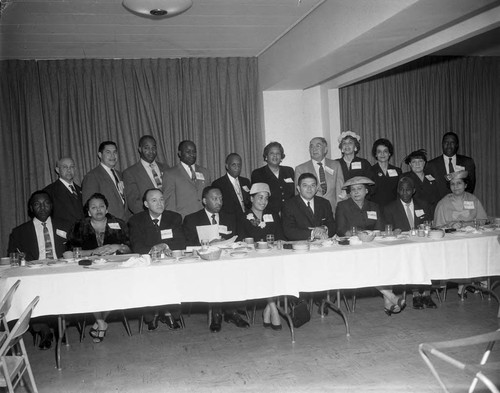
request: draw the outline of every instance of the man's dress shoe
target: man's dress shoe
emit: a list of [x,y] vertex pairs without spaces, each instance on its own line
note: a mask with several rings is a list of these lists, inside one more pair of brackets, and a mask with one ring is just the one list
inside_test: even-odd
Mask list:
[[431,308],[434,309],[438,307],[432,299],[430,295],[428,295],[422,297],[422,301],[423,305],[427,308]]
[[422,296],[413,296],[413,308],[416,309],[420,310],[424,308],[424,304],[423,301]]
[[47,350],[51,348],[53,338],[53,334],[51,333],[45,333],[47,334],[40,333],[40,340],[39,349],[42,350]]
[[147,327],[148,331],[153,331],[157,329],[158,327],[158,321],[157,317],[154,317],[152,321],[147,322]]
[[246,328],[250,326],[248,322],[243,319],[237,312],[232,312],[234,313],[225,313],[224,318],[225,322],[235,324],[237,327],[242,328]]
[[173,319],[171,315],[163,315],[165,316],[160,316],[159,321],[165,324],[166,324],[169,329],[173,330],[177,330],[181,328],[181,326],[178,320]]
[[222,315],[217,313],[212,315],[212,320],[210,326],[210,331],[214,333],[220,332],[221,331]]

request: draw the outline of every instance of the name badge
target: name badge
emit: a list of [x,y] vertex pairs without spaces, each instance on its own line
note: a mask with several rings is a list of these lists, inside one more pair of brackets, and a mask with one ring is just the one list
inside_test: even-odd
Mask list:
[[67,233],[65,231],[58,229],[56,229],[56,235],[57,235],[65,239],[67,238]]
[[361,162],[352,162],[351,165],[351,169],[362,169],[362,165]]
[[266,222],[274,222],[272,214],[264,214],[263,217],[263,221]]
[[455,168],[456,171],[464,171],[465,169],[465,167],[464,166],[456,165]]
[[221,234],[227,235],[232,233],[232,231],[228,231],[227,226],[225,225],[219,225],[218,231],[220,235]]
[[162,240],[167,239],[173,238],[173,234],[172,229],[163,229],[165,230],[161,230],[161,238]]
[[293,179],[290,178],[286,178],[284,179],[285,183],[292,183],[292,184],[294,183]]
[[203,174],[203,173],[198,172],[194,173],[196,174],[196,179],[199,180],[204,181],[205,179],[204,175]]
[[415,210],[415,215],[420,218],[421,217],[425,214],[423,210],[424,209],[419,209]]
[[391,177],[397,177],[398,175],[397,171],[394,169],[388,169],[387,172],[390,178]]
[[250,192],[249,188],[247,188],[249,187],[245,185],[241,188],[245,191],[248,192]]
[[119,230],[121,229],[119,224],[117,223],[108,223],[108,226],[110,229]]
[[426,180],[432,181],[436,180],[435,179],[432,175],[429,174],[424,176],[428,179]]
[[464,209],[470,210],[475,209],[474,205],[474,201],[464,201]]
[[334,174],[334,170],[332,168],[325,166],[324,167],[325,171],[329,174],[332,175]]
[[377,220],[377,212],[375,211],[367,211],[367,215],[368,219]]

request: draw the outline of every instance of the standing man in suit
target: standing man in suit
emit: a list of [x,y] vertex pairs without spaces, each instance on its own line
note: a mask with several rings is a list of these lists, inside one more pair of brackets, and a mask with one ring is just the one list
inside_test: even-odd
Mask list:
[[[424,201],[412,198],[416,191],[415,185],[411,177],[403,176],[398,183],[398,199],[387,205],[384,211],[385,219],[385,223],[392,224],[396,235],[403,231],[409,231],[425,221],[432,220],[431,207]],[[437,306],[430,296],[430,292],[431,286],[423,286],[412,289],[413,297],[413,308],[420,310],[424,308],[430,308],[435,309]]]
[[82,200],[85,204],[89,198],[95,193],[103,194],[109,202],[109,206],[108,210],[110,214],[122,220],[126,221],[129,216],[128,210],[125,198],[124,186],[121,173],[115,169],[118,162],[118,152],[116,143],[112,141],[106,141],[99,144],[98,155],[100,162],[98,166],[87,173],[83,180],[82,187]]
[[145,191],[151,188],[162,189],[162,178],[163,172],[168,168],[163,163],[156,161],[157,153],[157,146],[156,141],[152,135],[145,135],[140,138],[139,143],[138,150],[140,157],[140,161],[126,169],[123,173],[123,179],[125,191],[125,196],[129,210],[134,214],[140,213],[144,209],[144,205],[142,199]]
[[236,153],[230,153],[226,158],[225,165],[227,173],[223,176],[213,182],[212,185],[221,191],[223,199],[222,211],[233,215],[236,217],[241,216],[246,210],[250,203],[250,198],[249,193],[251,184],[249,179],[240,176],[242,168],[242,158]]
[[[182,228],[182,219],[179,214],[165,209],[165,200],[162,192],[154,187],[145,191],[143,198],[143,204],[147,210],[138,213],[131,217],[128,223],[131,246],[133,252],[141,254],[148,254],[152,249],[164,251],[169,254],[171,250],[177,250],[184,249],[186,243]],[[180,318],[180,306],[170,306],[168,311],[165,307],[157,311],[154,307],[144,314],[144,319],[150,331],[155,330],[158,326],[158,319],[165,324],[171,329],[178,329],[181,327]]]
[[476,180],[475,169],[475,164],[473,159],[469,157],[457,154],[459,147],[459,139],[457,134],[453,132],[448,132],[443,135],[442,142],[442,148],[443,154],[433,159],[427,163],[426,169],[436,180],[439,191],[439,198],[441,199],[451,192],[449,188],[449,182],[447,176],[451,173],[463,170],[467,171],[469,175],[469,181],[467,185],[466,191],[472,193],[474,192]]
[[[197,232],[197,226],[214,225],[218,225],[219,234],[222,239],[230,238],[236,234],[236,222],[234,216],[222,211],[223,199],[221,191],[213,186],[208,186],[203,190],[202,199],[204,208],[185,217],[183,226],[188,245],[200,246],[200,243]],[[224,315],[224,320],[228,323],[232,323],[241,328],[249,327],[249,323],[242,318],[237,311],[236,307],[237,303],[226,303],[224,307],[219,303],[211,304],[212,310],[212,320],[210,326],[211,332],[220,332],[222,321],[222,315]]]
[[328,145],[326,139],[322,137],[316,137],[310,140],[309,149],[311,160],[304,162],[295,168],[295,182],[298,186],[298,180],[301,174],[306,173],[314,173],[319,181],[319,187],[316,195],[324,198],[330,202],[333,213],[335,211],[339,195],[342,193],[342,188],[344,181],[342,170],[338,161],[332,160],[326,157],[328,150]]
[[211,178],[207,169],[195,164],[197,157],[197,149],[193,141],[185,140],[178,145],[178,155],[180,162],[175,166],[166,170],[163,175],[162,180],[162,187],[165,198],[166,209],[178,212],[183,217],[195,212],[203,207],[202,200],[202,192],[205,187],[211,184]]
[[71,223],[74,223],[84,218],[84,213],[82,205],[82,188],[74,182],[74,178],[76,169],[75,164],[73,159],[68,157],[64,157],[57,162],[55,170],[59,177],[55,182],[50,184],[44,189],[50,196],[53,202],[52,217],[65,220]]
[[325,199],[316,195],[318,186],[317,180],[314,174],[310,173],[304,173],[299,176],[297,183],[297,189],[299,194],[288,200],[284,203],[282,214],[283,228],[285,237],[289,240],[325,239],[334,235],[336,231],[336,226],[331,206],[329,202]]
[[[70,224],[63,220],[51,217],[53,205],[50,195],[46,191],[43,190],[34,192],[31,196],[28,203],[29,213],[31,220],[13,229],[9,239],[8,253],[20,251],[24,253],[26,260],[56,259],[62,257],[65,250],[65,243]],[[52,325],[54,322],[46,317],[37,318],[31,323],[32,331],[40,336],[40,340],[39,349],[43,350],[51,348],[53,337],[49,324]]]

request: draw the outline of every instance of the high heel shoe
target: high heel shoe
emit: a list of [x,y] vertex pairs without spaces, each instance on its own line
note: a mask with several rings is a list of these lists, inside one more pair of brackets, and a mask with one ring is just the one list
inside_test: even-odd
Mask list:
[[406,302],[404,299],[400,298],[398,298],[397,304],[393,304],[389,307],[391,308],[384,308],[384,312],[389,316],[391,316],[393,314],[398,314],[402,311],[403,311],[406,306]]
[[107,330],[102,330],[90,329],[92,330],[88,333],[92,336],[94,344],[95,343],[99,343],[103,341]]

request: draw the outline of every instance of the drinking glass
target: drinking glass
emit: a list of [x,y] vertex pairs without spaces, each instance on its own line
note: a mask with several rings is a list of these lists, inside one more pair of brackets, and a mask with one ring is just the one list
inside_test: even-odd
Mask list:
[[73,258],[76,260],[81,258],[82,256],[82,248],[80,247],[74,247],[73,250]]
[[9,254],[10,262],[10,266],[13,267],[18,267],[19,265],[19,254],[16,252],[12,252]]
[[393,234],[393,226],[391,224],[387,224],[386,226],[385,224],[385,228],[386,236],[392,236]]
[[271,246],[275,243],[274,242],[275,239],[273,234],[267,234],[266,236],[266,240],[269,245]]
[[207,250],[210,244],[209,240],[207,239],[202,239],[200,240],[201,248],[203,251]]

